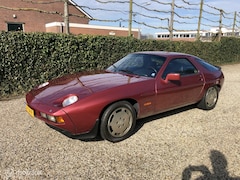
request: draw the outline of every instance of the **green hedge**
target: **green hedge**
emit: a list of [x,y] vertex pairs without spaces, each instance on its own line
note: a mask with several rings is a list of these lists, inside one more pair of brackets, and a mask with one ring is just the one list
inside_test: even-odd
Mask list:
[[0,91],[0,98],[8,96],[23,94],[30,89],[35,86],[50,79],[69,73],[99,69],[103,69],[122,57],[131,52],[152,50],[175,51],[193,54],[207,60],[209,62],[215,64],[221,64],[233,62],[240,62],[240,39],[234,38],[223,38],[221,42],[180,42],[176,42],[152,40],[139,40],[134,38],[128,37],[100,36],[88,36],[84,35],[78,36],[61,34],[41,33],[0,32],[0,78],[1,82]]

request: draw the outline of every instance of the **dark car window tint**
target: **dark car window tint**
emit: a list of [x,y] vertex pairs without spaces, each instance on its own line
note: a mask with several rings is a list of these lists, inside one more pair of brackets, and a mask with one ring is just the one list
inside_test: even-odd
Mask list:
[[165,70],[162,76],[163,79],[165,79],[167,75],[167,74],[172,73],[178,73],[182,76],[185,75],[189,75],[198,73],[198,71],[192,63],[188,60],[183,58],[184,59],[180,58],[182,59],[174,59],[170,61]]
[[198,58],[195,58],[195,60],[201,64],[204,68],[210,71],[215,71],[219,70],[219,68],[215,66],[210,64],[203,60]]
[[141,76],[152,77],[152,78],[156,77],[157,74],[160,69],[164,63],[166,59],[166,57],[159,56],[154,54],[136,53],[132,53],[134,54],[130,54],[120,60],[108,68],[107,67],[107,71],[116,72],[121,72],[138,75]]

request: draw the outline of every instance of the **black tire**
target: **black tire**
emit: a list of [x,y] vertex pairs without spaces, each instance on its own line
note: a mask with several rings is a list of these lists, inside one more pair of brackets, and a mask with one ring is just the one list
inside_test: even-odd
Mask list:
[[100,131],[101,137],[106,140],[113,142],[118,142],[123,140],[129,137],[132,133],[135,127],[136,123],[136,114],[135,110],[131,104],[129,102],[125,101],[119,101],[109,106],[104,112],[101,118]]
[[198,108],[206,110],[210,110],[214,108],[216,106],[218,99],[219,94],[219,90],[218,87],[214,86],[212,86],[208,88],[201,101],[197,104]]

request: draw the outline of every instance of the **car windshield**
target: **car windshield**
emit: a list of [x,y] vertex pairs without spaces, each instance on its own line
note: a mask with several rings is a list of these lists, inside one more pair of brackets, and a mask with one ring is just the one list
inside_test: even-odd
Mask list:
[[132,53],[134,54],[130,54],[121,59],[114,64],[107,68],[107,71],[114,72],[122,73],[131,74],[139,76],[151,77],[154,78],[157,74],[164,62],[165,62],[166,58],[161,56],[150,54],[136,53]]

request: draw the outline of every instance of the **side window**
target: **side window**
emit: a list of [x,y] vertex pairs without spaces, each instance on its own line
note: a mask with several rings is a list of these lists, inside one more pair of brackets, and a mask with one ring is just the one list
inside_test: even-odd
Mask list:
[[167,75],[167,74],[172,73],[178,73],[182,76],[185,75],[189,75],[198,73],[198,71],[189,60],[182,58],[180,59],[174,59],[170,61],[165,70],[162,76],[163,79],[165,79]]

